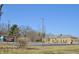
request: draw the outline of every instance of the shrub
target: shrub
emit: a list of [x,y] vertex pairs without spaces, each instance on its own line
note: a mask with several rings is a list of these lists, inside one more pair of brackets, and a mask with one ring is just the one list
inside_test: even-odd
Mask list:
[[17,41],[17,43],[20,45],[17,47],[22,48],[27,48],[28,44],[29,46],[29,42],[30,42],[28,38],[19,38]]

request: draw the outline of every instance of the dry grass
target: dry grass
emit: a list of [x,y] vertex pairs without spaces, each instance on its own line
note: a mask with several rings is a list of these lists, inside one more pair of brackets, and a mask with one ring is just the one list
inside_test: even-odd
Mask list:
[[[79,45],[75,45],[61,46],[30,46],[27,48],[19,48],[15,49],[17,48],[12,48],[12,46],[5,45],[4,47],[1,45],[0,46],[0,54],[78,54],[79,52]],[[3,48],[1,48],[2,46]]]

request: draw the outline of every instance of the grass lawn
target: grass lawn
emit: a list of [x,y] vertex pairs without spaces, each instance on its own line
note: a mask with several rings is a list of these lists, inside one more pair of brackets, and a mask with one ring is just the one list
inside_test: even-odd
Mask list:
[[[12,49],[5,49],[7,48],[3,49],[0,49],[0,54],[78,54],[79,52],[79,45],[70,45],[66,46],[29,46],[28,48],[22,49],[24,48]],[[5,47],[7,47],[6,45]],[[10,47],[10,46],[9,45],[9,47]]]

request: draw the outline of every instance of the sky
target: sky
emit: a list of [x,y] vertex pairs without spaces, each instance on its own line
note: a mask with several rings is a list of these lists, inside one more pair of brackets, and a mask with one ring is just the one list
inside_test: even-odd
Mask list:
[[44,21],[45,29],[46,33],[61,34],[65,34],[70,35],[79,36],[79,5],[75,4],[77,5],[73,4],[74,5],[70,4],[69,5],[67,4],[68,5],[64,4],[66,5],[60,4],[5,4],[3,7],[3,14],[1,20],[2,18],[1,22],[3,23],[7,23],[9,19],[11,25],[12,24],[16,24],[21,25],[30,26],[34,29],[38,31],[41,31],[41,20],[43,17]]

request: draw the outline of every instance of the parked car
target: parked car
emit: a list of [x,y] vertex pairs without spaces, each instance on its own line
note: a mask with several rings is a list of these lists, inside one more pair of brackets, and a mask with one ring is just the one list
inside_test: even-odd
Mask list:
[[3,42],[5,38],[4,36],[0,35],[0,42]]
[[6,36],[4,40],[7,42],[14,42],[15,38],[16,37],[10,36]]
[[14,42],[15,38],[16,37],[10,36],[6,36],[0,35],[0,42]]

